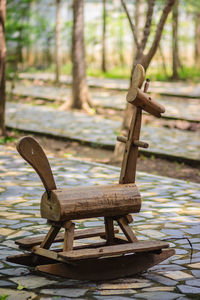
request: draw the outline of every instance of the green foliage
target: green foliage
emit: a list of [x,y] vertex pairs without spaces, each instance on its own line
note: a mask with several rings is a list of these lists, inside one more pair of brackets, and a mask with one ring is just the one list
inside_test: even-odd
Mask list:
[[0,300],[4,300],[8,298],[8,295],[1,295],[0,298]]
[[25,287],[21,285],[18,285],[17,287],[17,291],[18,289],[19,291],[24,289]]
[[105,72],[103,72],[99,69],[92,69],[88,68],[87,71],[87,75],[89,76],[105,78],[128,79],[130,78],[130,67],[125,65],[123,66],[116,66],[109,70]]
[[190,67],[184,66],[179,73],[180,77],[180,79],[185,80],[191,80],[191,81],[199,83],[200,79],[200,68],[196,67]]
[[13,137],[5,136],[7,137],[0,138],[0,144],[6,144],[6,143],[15,141],[15,138]]

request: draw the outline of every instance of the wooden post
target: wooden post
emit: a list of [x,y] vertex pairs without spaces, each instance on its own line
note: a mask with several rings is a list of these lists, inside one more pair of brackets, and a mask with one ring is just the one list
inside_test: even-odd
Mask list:
[[65,234],[64,238],[63,251],[69,251],[73,250],[74,236],[74,234],[75,224],[70,221],[67,221],[63,226],[65,229]]
[[113,244],[115,236],[114,231],[113,218],[111,217],[105,217],[104,220],[105,226],[106,236],[107,244],[109,245]]
[[62,225],[52,225],[50,229],[45,238],[40,245],[40,248],[49,249],[55,238],[60,230],[61,226]]

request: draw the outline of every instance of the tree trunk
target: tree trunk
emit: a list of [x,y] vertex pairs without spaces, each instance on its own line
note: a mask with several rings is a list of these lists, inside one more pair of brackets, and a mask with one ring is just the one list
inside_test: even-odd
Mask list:
[[[143,35],[142,41],[140,43],[136,30],[135,25],[132,21],[130,15],[126,6],[125,0],[121,0],[122,4],[127,15],[128,20],[132,31],[137,50],[134,58],[132,67],[130,85],[132,80],[132,75],[134,71],[135,67],[138,63],[142,65],[146,71],[158,48],[159,44],[162,34],[164,26],[166,22],[168,16],[171,11],[174,4],[175,4],[176,0],[166,0],[165,5],[163,10],[158,24],[156,30],[154,38],[150,48],[145,56],[144,53],[150,33],[151,24],[152,20],[153,12],[155,1],[151,0],[148,1],[148,7],[146,17],[146,22],[144,26]],[[133,110],[133,105],[127,104],[122,125],[121,131],[122,135],[127,136],[128,134],[128,130],[130,122],[130,118]],[[113,157],[113,161],[120,161],[122,157],[124,146],[122,143],[118,142],[115,148]]]
[[103,23],[102,40],[102,71],[105,72],[106,72],[106,0],[103,0]]
[[154,39],[151,47],[146,55],[143,55],[141,62],[140,62],[143,66],[145,70],[147,70],[150,64],[150,63],[154,56],[158,48],[159,43],[161,38],[164,26],[166,22],[168,16],[177,0],[167,0],[164,8],[158,25],[157,26],[157,27]]
[[5,125],[5,104],[6,100],[5,85],[5,69],[6,53],[5,34],[5,27],[6,7],[6,0],[0,0],[0,136],[4,136],[6,134]]
[[118,45],[119,49],[119,61],[122,66],[124,65],[124,37],[123,18],[121,10],[119,12],[120,23],[119,26],[119,47]]
[[178,70],[179,63],[178,46],[178,0],[177,1],[174,6],[172,12],[172,79],[175,80],[179,79]]
[[167,68],[165,61],[165,59],[163,51],[161,45],[161,43],[160,43],[158,48],[159,50],[160,56],[162,61],[162,65],[163,71],[166,77],[168,77]]
[[195,65],[199,67],[200,65],[200,12],[196,12],[195,15]]
[[140,9],[140,4],[141,0],[135,0],[135,17],[134,15],[135,23],[135,27],[137,36],[139,36],[139,25]]
[[56,70],[55,79],[56,83],[59,83],[60,79],[61,67],[61,0],[56,0],[56,47],[55,51],[56,57]]
[[72,48],[72,61],[73,65],[72,74],[73,79],[72,86],[72,95],[71,108],[82,109],[87,109],[91,106],[89,92],[86,77],[85,55],[84,48],[84,17],[83,13],[84,7],[84,0],[73,0],[73,25]]

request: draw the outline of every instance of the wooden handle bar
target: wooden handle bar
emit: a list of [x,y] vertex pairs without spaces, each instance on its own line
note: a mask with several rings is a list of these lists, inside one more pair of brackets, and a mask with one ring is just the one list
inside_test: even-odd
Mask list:
[[53,176],[49,162],[43,150],[37,141],[31,137],[27,136],[28,137],[24,137],[18,141],[17,146],[17,150],[22,157],[33,167],[39,176],[48,194],[51,190],[55,190],[56,189],[56,185]]
[[129,92],[127,99],[128,102],[136,106],[141,108],[145,111],[157,117],[161,117],[161,113],[164,113],[165,111],[165,110],[164,106],[163,106],[154,100],[147,94],[141,91],[142,90],[138,88]]

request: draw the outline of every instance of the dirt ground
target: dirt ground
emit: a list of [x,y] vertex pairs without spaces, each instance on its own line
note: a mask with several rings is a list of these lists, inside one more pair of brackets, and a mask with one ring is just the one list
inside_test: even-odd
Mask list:
[[[65,141],[36,135],[34,136],[44,149],[47,155],[51,154],[64,159],[71,157],[81,158],[83,160],[101,163],[114,165],[120,167],[122,163],[113,163],[112,160],[113,152],[109,150],[102,149],[96,148],[92,148],[88,146],[82,145],[76,142]],[[138,159],[137,168],[138,171],[142,171],[150,174],[159,175],[180,179],[193,182],[200,183],[200,167],[193,167],[183,163],[174,162],[163,159],[152,157],[150,158],[140,155]],[[15,147],[17,139],[25,135],[23,133],[13,132],[9,134],[15,139],[12,141],[8,141],[7,144],[8,146]]]

